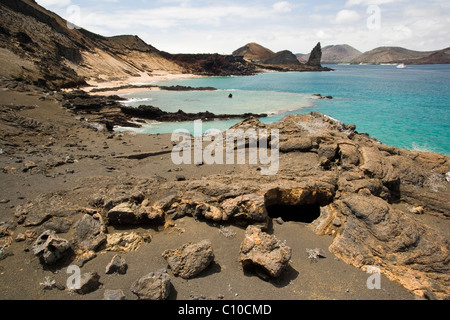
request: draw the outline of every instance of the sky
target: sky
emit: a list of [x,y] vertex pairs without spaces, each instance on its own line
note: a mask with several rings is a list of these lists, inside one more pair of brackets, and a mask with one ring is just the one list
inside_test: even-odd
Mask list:
[[172,53],[215,53],[228,54],[250,42],[256,42],[274,51],[290,50],[294,53],[309,53],[318,41],[322,46],[342,44],[348,44],[363,52],[368,51],[380,46],[398,46],[413,50],[426,51],[442,49],[450,46],[450,1],[446,0],[317,0],[313,1],[275,0],[147,0],[35,0],[39,4],[81,27],[104,36],[111,36],[127,34],[137,35],[146,42],[160,50]]

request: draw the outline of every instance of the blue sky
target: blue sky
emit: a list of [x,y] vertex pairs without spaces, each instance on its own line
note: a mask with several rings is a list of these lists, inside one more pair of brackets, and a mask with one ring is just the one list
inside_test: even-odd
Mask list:
[[450,46],[450,0],[344,0],[340,1],[322,0],[310,1],[278,0],[207,0],[154,0],[150,1],[102,0],[36,0],[39,4],[88,30],[107,36],[126,34],[137,35],[150,44],[161,50],[173,53],[223,53],[228,54],[249,42],[256,42],[274,51],[289,50],[295,53],[309,53],[319,40],[323,45],[348,44],[364,52],[380,46],[401,46],[410,49],[424,51],[441,49]]

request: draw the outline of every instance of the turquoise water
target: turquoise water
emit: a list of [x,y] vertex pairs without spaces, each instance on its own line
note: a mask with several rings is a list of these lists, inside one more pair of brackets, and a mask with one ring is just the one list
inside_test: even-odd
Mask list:
[[[180,109],[189,112],[209,111],[215,113],[276,113],[260,121],[267,122],[277,121],[288,113],[306,113],[316,111],[327,114],[348,124],[356,124],[358,132],[365,132],[386,144],[402,148],[436,152],[450,155],[450,65],[434,65],[408,66],[404,69],[398,69],[394,66],[361,66],[333,65],[334,72],[316,73],[268,73],[247,77],[213,77],[164,82],[163,85],[182,85],[195,87],[212,86],[221,90],[214,92],[174,92],[156,91],[132,94],[125,97],[141,99],[130,105],[150,104],[167,111],[176,111]],[[192,131],[193,123],[165,123],[148,126],[139,132],[146,133],[169,133],[181,128]],[[224,130],[240,120],[223,121],[204,122],[204,131],[213,128]],[[311,97],[315,93],[334,96],[332,100],[318,100]],[[227,99],[229,93],[233,93],[233,99]]]

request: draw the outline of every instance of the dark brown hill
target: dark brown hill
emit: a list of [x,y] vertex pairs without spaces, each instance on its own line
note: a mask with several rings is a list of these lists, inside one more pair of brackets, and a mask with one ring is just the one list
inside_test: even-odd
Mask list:
[[414,60],[415,61],[405,61],[405,63],[414,64],[450,64],[450,47],[436,52],[426,57]]
[[260,45],[256,43],[249,43],[244,46],[236,50],[231,54],[234,56],[241,56],[248,60],[252,62],[258,63],[262,63],[267,60],[271,58],[275,55],[275,52]]
[[53,89],[83,85],[89,80],[109,80],[115,78],[125,78],[151,72],[155,70],[161,70],[180,73],[185,71],[181,66],[162,57],[157,49],[147,44],[136,36],[120,36],[107,38],[82,29],[70,28],[65,20],[53,13],[43,8],[31,0],[0,0],[0,53],[1,75],[5,78],[23,80]]
[[[358,64],[394,64],[398,63],[417,64],[427,64],[434,59],[435,63],[448,63],[448,59],[441,62],[439,62],[438,56],[434,56],[434,58],[427,59],[427,58],[439,52],[437,51],[426,51],[426,52],[410,50],[400,47],[380,47],[364,53],[357,58],[351,61],[351,63]],[[441,57],[446,57],[444,53]]]
[[285,65],[291,65],[295,66],[299,65],[299,62],[296,57],[291,51],[285,50],[274,54],[272,57],[264,61],[265,64],[269,64],[280,65],[278,64]]

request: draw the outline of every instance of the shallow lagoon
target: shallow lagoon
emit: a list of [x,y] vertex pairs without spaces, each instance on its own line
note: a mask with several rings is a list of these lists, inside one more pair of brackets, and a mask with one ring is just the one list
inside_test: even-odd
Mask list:
[[[180,109],[186,112],[210,111],[217,114],[268,113],[273,115],[260,120],[264,122],[277,121],[288,113],[306,113],[316,111],[327,114],[348,124],[356,124],[358,131],[367,133],[386,144],[402,148],[444,153],[450,156],[450,65],[432,65],[408,66],[404,69],[399,69],[394,66],[369,66],[333,65],[334,72],[280,73],[266,73],[248,77],[212,77],[164,82],[159,85],[180,85],[196,87],[215,86],[219,91],[192,91],[188,92],[154,91],[141,92],[123,95],[131,101],[129,105],[149,104],[174,113]],[[170,133],[177,129],[187,129],[193,132],[193,122],[151,124],[137,131],[141,133]],[[239,118],[234,120],[205,122],[203,126],[204,131],[212,128],[223,130],[238,122]],[[317,93],[327,96],[331,95],[334,99],[314,99],[312,95]],[[233,94],[233,99],[228,98],[229,93]]]

